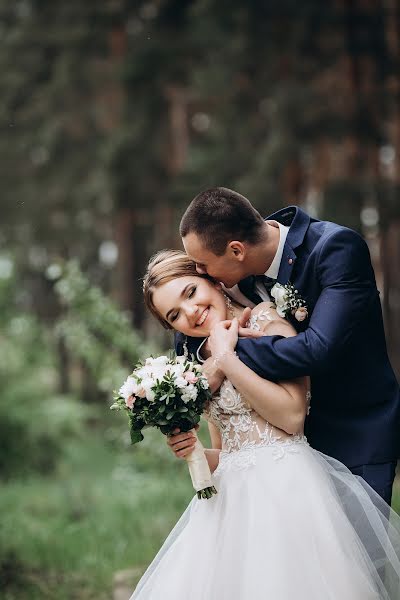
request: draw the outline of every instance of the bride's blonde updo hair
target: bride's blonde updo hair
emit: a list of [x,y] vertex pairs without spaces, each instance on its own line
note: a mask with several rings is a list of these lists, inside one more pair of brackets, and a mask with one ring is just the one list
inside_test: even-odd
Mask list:
[[148,263],[147,270],[143,279],[143,291],[145,304],[154,317],[162,324],[165,329],[172,329],[171,325],[158,312],[153,302],[153,292],[160,286],[174,279],[187,276],[192,276],[209,278],[200,274],[196,271],[196,263],[187,256],[185,252],[178,250],[161,250],[154,255]]

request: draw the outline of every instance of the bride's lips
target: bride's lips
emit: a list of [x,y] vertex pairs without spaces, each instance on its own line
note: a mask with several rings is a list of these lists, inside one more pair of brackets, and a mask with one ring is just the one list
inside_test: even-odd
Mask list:
[[209,313],[210,308],[208,306],[203,312],[202,314],[195,324],[197,326],[199,326],[203,325],[207,318]]

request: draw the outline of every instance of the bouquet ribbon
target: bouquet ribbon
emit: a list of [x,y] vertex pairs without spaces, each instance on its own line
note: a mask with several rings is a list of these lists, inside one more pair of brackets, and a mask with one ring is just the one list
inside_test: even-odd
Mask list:
[[[196,442],[193,451],[185,457],[186,462],[187,462],[194,489],[199,493],[210,488],[214,488],[212,480],[212,477],[207,460],[205,455],[204,448],[200,440],[196,437]],[[195,435],[196,435],[196,431],[192,430]]]

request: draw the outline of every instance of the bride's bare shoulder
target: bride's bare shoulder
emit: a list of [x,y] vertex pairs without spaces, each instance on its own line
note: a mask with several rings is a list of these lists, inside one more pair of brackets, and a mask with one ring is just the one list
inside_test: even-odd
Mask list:
[[253,329],[264,332],[267,335],[281,335],[287,337],[294,335],[296,335],[296,332],[290,323],[286,319],[281,317],[277,312],[274,303],[270,302],[262,302],[252,309],[251,316],[249,320],[249,326]]

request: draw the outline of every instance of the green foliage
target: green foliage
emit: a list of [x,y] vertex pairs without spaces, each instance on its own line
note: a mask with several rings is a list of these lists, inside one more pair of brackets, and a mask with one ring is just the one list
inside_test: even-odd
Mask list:
[[150,431],[144,443],[132,449],[123,423],[110,424],[108,407],[104,406],[98,428],[87,430],[85,438],[67,441],[57,471],[51,479],[36,476],[3,484],[0,499],[0,511],[8,517],[0,521],[0,573],[8,576],[2,580],[2,598],[38,600],[69,600],[74,597],[83,600],[107,600],[112,597],[112,584],[114,573],[118,570],[135,567],[141,574],[156,553],[162,542],[193,495],[186,465],[175,458],[167,447],[163,436],[158,431]]
[[0,387],[2,391],[0,406],[0,476],[4,478],[25,476],[33,471],[44,473],[52,473],[61,454],[65,439],[82,435],[84,422],[89,412],[71,396],[60,396],[55,392],[56,374],[50,337],[34,316],[25,313],[13,314],[10,307],[10,303],[15,285],[13,281],[3,282],[0,291],[1,334],[0,339],[3,352],[0,364]]
[[[92,286],[79,269],[77,262],[66,263],[63,275],[56,284],[56,290],[65,311],[57,322],[53,331],[42,323],[35,316],[23,311],[15,313],[14,303],[19,294],[16,279],[0,280],[0,309],[1,341],[3,356],[0,366],[0,385],[2,389],[2,397],[0,405],[0,471],[3,478],[12,476],[19,477],[33,471],[50,474],[56,467],[66,440],[84,435],[87,420],[95,421],[97,417],[96,405],[92,404],[90,408],[76,399],[77,385],[71,386],[75,393],[58,393],[60,369],[73,370],[74,366],[83,362],[87,369],[83,376],[92,386],[94,396],[105,393],[109,405],[112,387],[121,382],[137,360],[141,354],[151,352],[132,328],[129,318],[118,309],[98,288]],[[69,366],[60,365],[59,346],[60,338],[67,346]]]
[[89,411],[73,397],[52,395],[51,391],[40,380],[42,373],[37,376],[28,368],[19,383],[11,383],[4,391],[0,408],[0,477],[5,478],[16,478],[24,476],[32,472],[39,472],[45,474],[51,474],[54,470],[63,451],[63,446],[68,438],[76,439],[84,434],[84,424],[89,416]]
[[108,116],[112,118],[101,98],[104,88],[118,80],[118,70],[109,70],[104,62],[107,45],[107,34],[112,26],[112,13],[103,3],[90,5],[74,2],[23,0],[10,5],[6,0],[0,0],[0,27],[1,33],[0,64],[3,76],[0,86],[0,126],[6,134],[1,137],[0,144],[1,161],[0,172],[3,183],[1,204],[8,217],[4,228],[4,242],[15,249],[20,263],[26,265],[30,258],[21,246],[28,244],[39,248],[50,256],[67,256],[72,245],[82,259],[92,260],[93,248],[100,239],[99,222],[109,218],[112,204],[103,167],[103,156],[108,137]]
[[121,311],[98,287],[92,285],[88,279],[81,271],[76,261],[70,261],[64,265],[62,275],[55,285],[55,290],[65,311],[57,323],[55,329],[55,334],[63,339],[71,355],[75,358],[79,358],[88,369],[87,377],[91,377],[95,389],[109,394],[112,389],[121,384],[127,374],[127,369],[131,370],[139,359],[151,353],[151,349],[133,328],[129,316]]

